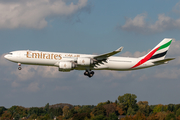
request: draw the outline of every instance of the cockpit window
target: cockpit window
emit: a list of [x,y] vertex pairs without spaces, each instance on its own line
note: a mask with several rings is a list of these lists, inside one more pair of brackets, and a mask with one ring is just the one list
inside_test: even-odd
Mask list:
[[13,55],[13,53],[8,53],[9,55]]

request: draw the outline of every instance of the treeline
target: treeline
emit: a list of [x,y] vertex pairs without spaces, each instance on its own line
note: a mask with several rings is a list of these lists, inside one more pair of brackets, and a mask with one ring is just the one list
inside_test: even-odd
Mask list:
[[97,106],[90,105],[86,105],[80,106],[81,105],[73,106],[69,104],[63,104],[49,105],[49,103],[48,103],[43,107],[35,107],[27,108],[19,106],[12,106],[12,107],[8,109],[4,107],[0,107],[0,119],[3,120],[13,120],[11,119],[20,120],[25,120],[23,119],[30,120],[34,119],[39,120],[54,120],[52,119],[61,120],[119,120],[117,119],[124,120],[180,120],[180,104],[176,104],[162,105],[163,104],[155,105],[149,105],[147,101],[141,101],[137,102],[137,96],[133,94],[128,94],[128,93],[118,97],[118,99],[113,102],[109,101],[99,103]]

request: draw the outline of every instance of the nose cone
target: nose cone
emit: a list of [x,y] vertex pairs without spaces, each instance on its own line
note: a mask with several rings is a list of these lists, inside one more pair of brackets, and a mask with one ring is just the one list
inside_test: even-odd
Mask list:
[[13,57],[11,55],[7,54],[3,57],[6,59],[9,60]]
[[8,55],[5,55],[4,58],[7,59],[8,59]]

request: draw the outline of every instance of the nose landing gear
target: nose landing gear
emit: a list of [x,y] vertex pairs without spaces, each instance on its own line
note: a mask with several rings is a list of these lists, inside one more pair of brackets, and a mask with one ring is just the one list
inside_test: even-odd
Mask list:
[[21,63],[18,63],[18,67],[19,65],[18,70],[19,70],[23,69],[21,67]]
[[90,78],[94,75],[94,71],[88,70],[87,69],[84,73],[84,75],[89,77]]

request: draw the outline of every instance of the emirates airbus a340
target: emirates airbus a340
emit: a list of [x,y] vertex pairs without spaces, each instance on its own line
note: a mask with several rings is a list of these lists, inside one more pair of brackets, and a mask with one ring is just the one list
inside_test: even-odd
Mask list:
[[91,70],[106,70],[125,71],[134,70],[146,68],[163,64],[167,63],[169,63],[167,62],[176,58],[169,58],[165,59],[166,54],[173,39],[169,38],[164,38],[160,43],[147,54],[141,57],[137,58],[124,57],[112,56],[122,51],[123,47],[121,47],[118,49],[114,51],[108,53],[97,55],[84,54],[64,53],[55,52],[35,51],[27,50],[13,51],[9,53],[4,56],[7,60],[17,63],[19,65],[18,69],[21,70],[21,64],[34,65],[53,66],[58,67],[58,71],[68,72],[72,70],[85,70],[84,75],[90,77],[94,76],[94,71]]

